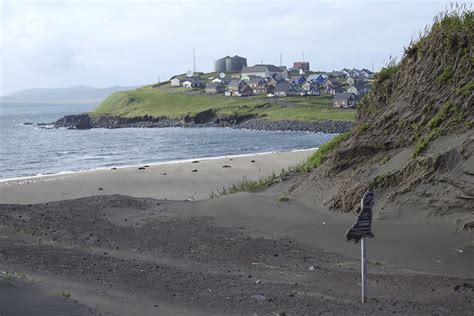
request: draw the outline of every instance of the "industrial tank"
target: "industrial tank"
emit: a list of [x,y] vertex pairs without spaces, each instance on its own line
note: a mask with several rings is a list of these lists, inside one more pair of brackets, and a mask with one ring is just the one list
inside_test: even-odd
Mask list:
[[215,62],[215,72],[221,73],[219,72],[225,72],[226,70],[226,60],[230,58],[231,57],[227,56],[226,57],[218,59]]

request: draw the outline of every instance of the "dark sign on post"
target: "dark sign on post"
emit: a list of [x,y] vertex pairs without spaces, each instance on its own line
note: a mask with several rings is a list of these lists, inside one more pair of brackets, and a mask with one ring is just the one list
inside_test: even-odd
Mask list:
[[374,201],[374,193],[369,191],[364,194],[361,201],[361,209],[354,224],[346,233],[346,241],[353,241],[357,244],[362,238],[370,238],[374,237],[374,236],[371,230],[372,218],[372,208]]
[[357,244],[361,240],[361,301],[364,305],[367,301],[367,249],[366,238],[370,238],[375,237],[371,231],[372,217],[372,209],[374,202],[374,193],[369,191],[364,194],[361,200],[361,209],[357,217],[356,221],[350,229],[346,233],[346,241],[353,241]]

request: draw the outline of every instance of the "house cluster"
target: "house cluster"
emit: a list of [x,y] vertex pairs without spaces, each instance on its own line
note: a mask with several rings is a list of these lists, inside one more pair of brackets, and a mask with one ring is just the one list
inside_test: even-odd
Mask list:
[[333,106],[338,107],[354,107],[359,99],[369,91],[369,80],[375,76],[373,72],[367,69],[349,69],[345,68],[340,71],[326,72],[309,72],[309,62],[294,62],[293,67],[288,70],[286,66],[277,66],[269,64],[257,64],[253,66],[247,66],[247,60],[239,56],[231,57],[227,56],[215,61],[215,72],[217,76],[205,78],[199,76],[175,77],[171,79],[171,86],[200,89],[204,89],[206,94],[223,94],[229,97],[244,97],[256,95],[265,95],[269,97],[306,96],[334,95]]

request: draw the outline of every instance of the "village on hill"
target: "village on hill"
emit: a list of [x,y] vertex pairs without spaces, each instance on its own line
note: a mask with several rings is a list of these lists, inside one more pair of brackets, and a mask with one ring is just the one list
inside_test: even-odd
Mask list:
[[181,87],[201,90],[207,94],[222,94],[229,97],[244,97],[261,95],[261,96],[282,98],[292,96],[310,97],[319,96],[333,96],[333,106],[340,108],[353,108],[362,97],[369,92],[374,73],[368,69],[349,69],[345,68],[339,71],[326,72],[310,70],[310,63],[306,61],[293,62],[293,67],[289,68],[285,66],[277,66],[270,64],[258,64],[248,67],[246,58],[236,55],[232,57],[228,56],[216,60],[213,73],[188,72],[183,75],[173,76],[170,81],[171,87]]

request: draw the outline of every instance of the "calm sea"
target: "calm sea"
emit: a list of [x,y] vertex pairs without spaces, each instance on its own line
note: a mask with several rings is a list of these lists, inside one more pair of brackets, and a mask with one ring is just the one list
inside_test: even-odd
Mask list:
[[257,131],[217,128],[155,128],[145,129],[137,128],[80,130],[56,129],[42,129],[32,125],[23,125],[27,123],[52,122],[67,114],[75,114],[92,110],[95,105],[16,105],[0,104],[0,180],[44,174],[53,174],[62,172],[79,171],[123,166],[149,164],[187,159],[211,157],[314,148],[329,140],[334,134],[295,132]]

